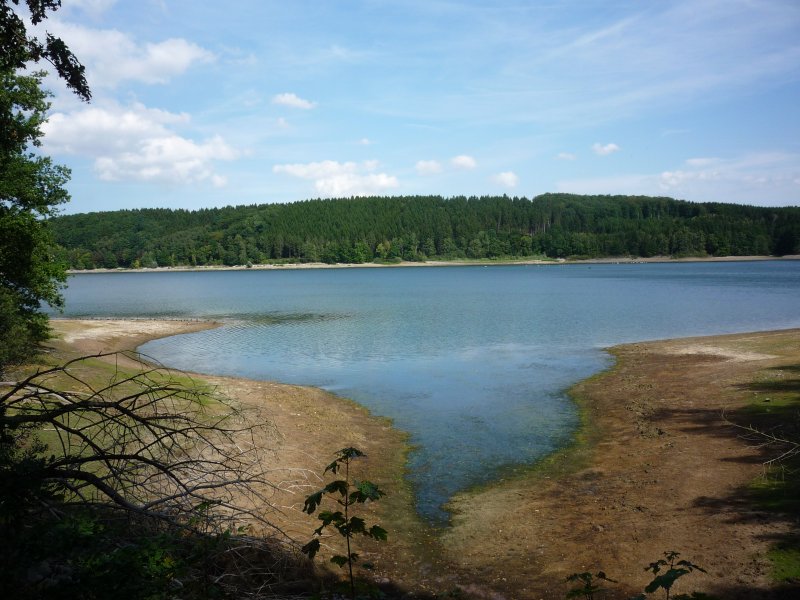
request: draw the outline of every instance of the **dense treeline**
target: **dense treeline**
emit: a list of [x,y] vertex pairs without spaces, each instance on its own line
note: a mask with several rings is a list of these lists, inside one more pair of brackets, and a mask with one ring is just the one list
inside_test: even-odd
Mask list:
[[447,199],[436,196],[311,200],[293,203],[243,206],[195,210],[145,209],[61,216],[50,221],[57,241],[61,244],[71,269],[192,265],[239,265],[280,261],[344,263],[406,260],[521,257],[541,255],[552,257],[755,255],[782,255],[800,253],[800,207],[768,208],[717,203],[694,203],[662,197],[620,196],[582,196],[566,194],[545,194],[532,199],[512,197],[456,197]]

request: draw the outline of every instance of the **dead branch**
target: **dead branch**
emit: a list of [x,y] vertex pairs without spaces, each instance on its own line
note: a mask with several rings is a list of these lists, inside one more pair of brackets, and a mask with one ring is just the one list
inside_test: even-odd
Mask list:
[[[267,478],[269,464],[257,439],[265,425],[249,422],[242,410],[213,391],[161,367],[142,362],[135,354],[125,354],[127,361],[135,360],[136,368],[121,368],[118,361],[108,362],[115,354],[100,354],[73,359],[63,365],[42,370],[16,382],[5,382],[0,397],[0,431],[6,440],[15,438],[15,432],[38,431],[48,454],[38,472],[42,484],[62,497],[46,506],[50,510],[59,510],[74,503],[106,503],[126,512],[162,520],[171,525],[192,528],[201,522],[206,533],[232,530],[244,524],[258,524],[274,529],[267,519],[276,485]],[[88,362],[103,359],[111,369],[106,380],[98,380],[88,368]]]

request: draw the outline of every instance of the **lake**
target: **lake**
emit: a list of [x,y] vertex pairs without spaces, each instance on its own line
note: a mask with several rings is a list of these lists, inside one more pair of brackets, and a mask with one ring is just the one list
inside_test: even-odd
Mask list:
[[564,393],[571,384],[611,365],[610,356],[602,348],[625,342],[688,336],[800,327],[800,261],[765,262],[477,266],[341,269],[81,274],[68,278],[65,317],[158,317],[215,319],[225,324],[217,329],[152,341],[139,350],[173,368],[317,386],[361,403],[411,435],[410,478],[415,488],[419,513],[435,523],[448,518],[441,505],[457,491],[492,480],[505,467],[530,463],[569,441],[577,423],[576,410]]

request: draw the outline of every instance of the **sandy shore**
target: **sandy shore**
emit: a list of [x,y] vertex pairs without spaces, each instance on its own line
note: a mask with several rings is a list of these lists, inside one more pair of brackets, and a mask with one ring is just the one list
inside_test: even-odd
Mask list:
[[[557,453],[538,468],[527,469],[483,489],[460,494],[452,500],[453,524],[445,530],[433,530],[418,520],[413,509],[413,495],[403,479],[406,439],[387,422],[350,402],[316,389],[234,378],[197,376],[253,410],[274,425],[274,434],[265,438],[277,472],[294,474],[284,493],[276,499],[276,523],[299,541],[306,541],[316,522],[299,512],[304,495],[320,486],[319,474],[337,449],[354,444],[370,456],[359,475],[378,482],[389,494],[371,508],[371,517],[378,518],[390,533],[389,543],[362,546],[362,557],[378,567],[365,575],[381,581],[391,581],[416,592],[457,593],[466,598],[519,599],[564,598],[564,578],[573,572],[603,570],[619,582],[605,598],[628,598],[650,581],[642,568],[669,549],[708,569],[708,575],[692,575],[678,592],[707,591],[729,598],[772,597],[765,553],[770,543],[797,527],[790,519],[755,510],[746,499],[746,487],[763,472],[763,450],[750,446],[721,415],[724,410],[731,414],[753,401],[752,381],[787,376],[800,365],[800,329],[625,345],[612,349],[618,363],[612,370],[578,384],[572,390],[584,413],[585,423],[573,448]],[[215,324],[174,321],[98,321],[53,320],[60,352],[93,352],[134,348],[148,339],[207,328]]]
[[[406,449],[405,436],[393,428],[387,419],[371,416],[367,410],[351,402],[314,388],[239,378],[190,374],[196,382],[212,386],[220,394],[241,405],[256,422],[270,424],[260,439],[270,458],[270,469],[275,475],[274,484],[279,488],[274,495],[271,522],[300,544],[308,542],[319,521],[301,512],[305,496],[323,487],[322,472],[338,449],[354,446],[367,453],[367,458],[357,465],[357,476],[380,482],[390,495],[391,501],[383,507],[376,505],[374,512],[377,517],[390,510],[399,515],[403,513],[403,506],[409,507],[410,521],[414,521],[410,493],[403,479]],[[215,323],[195,321],[166,320],[52,319],[51,325],[55,335],[53,342],[56,358],[111,352],[131,351],[149,340],[217,327]],[[112,361],[123,365],[132,363],[112,357]]]
[[693,262],[731,262],[785,260],[800,260],[800,255],[788,255],[783,257],[761,256],[692,257],[676,258],[661,256],[645,258],[623,257],[613,257],[577,260],[555,259],[540,260],[536,259],[508,260],[470,260],[438,261],[434,260],[419,262],[402,261],[397,263],[338,263],[334,264],[322,263],[255,264],[250,267],[240,266],[189,266],[125,269],[121,268],[115,269],[69,270],[69,274],[86,273],[112,273],[117,272],[150,273],[156,272],[266,270],[378,268],[431,267],[502,265],[550,265],[573,264],[627,264]]

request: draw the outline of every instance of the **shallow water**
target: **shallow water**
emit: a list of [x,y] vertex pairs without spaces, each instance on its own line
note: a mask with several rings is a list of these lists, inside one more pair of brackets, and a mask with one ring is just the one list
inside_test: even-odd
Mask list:
[[222,319],[222,328],[149,342],[140,351],[176,368],[318,386],[357,401],[409,432],[417,448],[410,457],[410,479],[416,486],[419,513],[434,521],[447,518],[440,506],[457,491],[492,478],[501,467],[530,462],[565,443],[576,425],[575,409],[563,393],[569,385],[606,367],[611,359],[601,348],[617,343],[683,336],[800,327],[800,261],[764,262],[530,266],[87,274],[70,277],[65,316],[176,317]]

